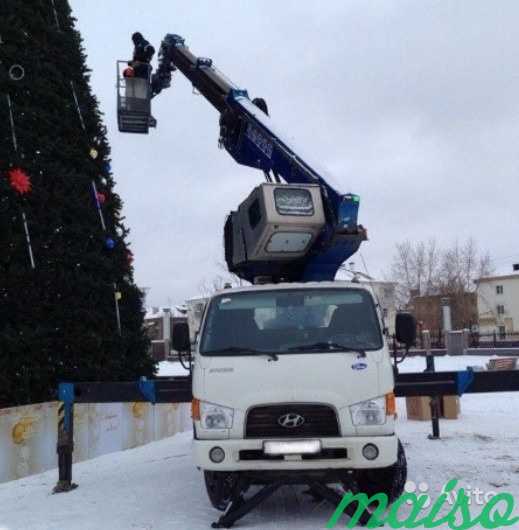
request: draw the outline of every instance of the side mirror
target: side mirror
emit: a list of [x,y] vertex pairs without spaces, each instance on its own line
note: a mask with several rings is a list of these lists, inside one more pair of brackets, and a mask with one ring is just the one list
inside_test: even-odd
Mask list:
[[415,342],[416,338],[416,327],[417,325],[415,317],[410,313],[406,312],[399,312],[396,316],[395,327],[396,335],[396,339],[399,343],[404,344],[408,348],[412,346]]
[[172,330],[172,337],[171,342],[173,349],[179,352],[190,352],[190,338],[189,327],[186,322],[178,322],[173,325]]

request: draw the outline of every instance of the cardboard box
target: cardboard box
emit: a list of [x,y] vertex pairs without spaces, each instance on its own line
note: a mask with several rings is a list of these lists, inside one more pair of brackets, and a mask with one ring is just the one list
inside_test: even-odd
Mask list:
[[410,420],[424,421],[431,420],[430,398],[426,396],[413,396],[411,397],[406,397],[406,402],[407,418]]
[[517,357],[500,357],[498,358],[492,358],[487,364],[487,369],[492,371],[497,370],[515,370],[517,366],[517,361],[518,361]]
[[[414,396],[410,397],[406,397],[406,402],[407,418],[410,420],[425,421],[430,421],[431,419],[430,397],[426,396]],[[440,402],[440,417],[446,419],[457,419],[460,414],[460,401],[458,396],[443,396]]]
[[458,396],[452,396],[443,396],[441,411],[441,417],[447,419],[457,419],[460,414],[460,400]]

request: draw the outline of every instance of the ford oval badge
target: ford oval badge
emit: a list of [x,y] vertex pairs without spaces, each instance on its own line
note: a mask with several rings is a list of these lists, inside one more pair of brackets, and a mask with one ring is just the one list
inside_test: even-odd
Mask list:
[[362,370],[366,369],[368,365],[366,363],[362,362],[358,362],[353,364],[352,364],[351,368],[354,370]]

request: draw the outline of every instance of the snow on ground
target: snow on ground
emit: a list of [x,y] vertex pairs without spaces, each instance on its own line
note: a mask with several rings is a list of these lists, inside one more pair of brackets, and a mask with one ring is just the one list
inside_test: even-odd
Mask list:
[[[207,501],[201,473],[194,468],[190,455],[191,433],[182,434],[135,449],[103,456],[93,460],[74,465],[74,480],[80,484],[78,489],[66,494],[54,495],[50,493],[57,479],[57,472],[53,471],[0,485],[0,530],[95,530],[108,528],[112,530],[206,530],[219,515]],[[427,482],[434,499],[448,480],[457,477],[462,485],[488,492],[510,492],[519,500],[519,394],[497,394],[467,395],[462,398],[462,417],[458,420],[445,420],[441,422],[442,439],[434,442],[427,439],[430,429],[430,422],[407,421],[404,400],[399,400],[398,432],[405,446],[408,459],[409,479],[416,483]],[[334,509],[326,503],[312,503],[299,488],[286,487],[255,511],[238,523],[236,527],[263,530],[321,530]],[[469,365],[484,365],[487,359],[479,357],[438,358],[437,369],[462,369]],[[406,371],[424,370],[424,358],[411,358],[404,363]],[[161,364],[161,376],[182,373],[178,365]],[[475,494],[471,510],[474,516],[480,512]],[[344,528],[345,520],[339,526]]]
[[186,375],[189,373],[182,366],[179,362],[163,361],[159,363],[159,367],[158,376],[171,376]]

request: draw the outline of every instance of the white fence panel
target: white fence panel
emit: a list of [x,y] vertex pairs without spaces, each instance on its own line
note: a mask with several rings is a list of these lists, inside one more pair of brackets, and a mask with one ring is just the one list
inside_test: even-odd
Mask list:
[[[74,405],[74,462],[78,462],[109,453],[139,446],[190,429],[191,423],[189,408],[187,404],[153,404],[136,402],[132,403],[87,404]],[[0,409],[0,483],[16,479],[57,467],[56,445],[57,441],[57,401],[39,404]]]

